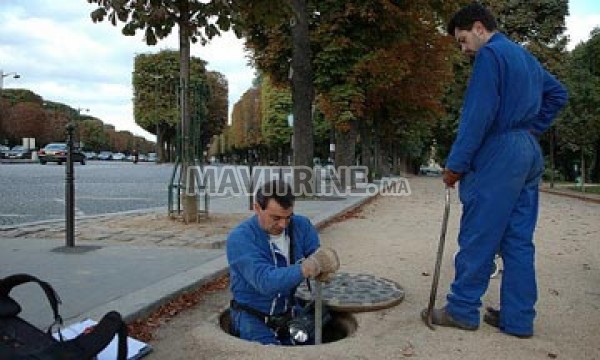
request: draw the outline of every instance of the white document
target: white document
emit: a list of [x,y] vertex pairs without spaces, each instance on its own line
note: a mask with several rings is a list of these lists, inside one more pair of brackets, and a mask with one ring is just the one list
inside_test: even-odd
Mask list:
[[[153,350],[148,344],[127,336],[127,345],[128,349],[127,358],[129,360],[136,360],[141,358]],[[94,326],[98,323],[93,320],[87,319],[74,324],[60,330],[64,340],[73,339],[83,332],[86,328]],[[116,334],[115,336],[108,346],[101,352],[97,356],[97,360],[116,360],[118,351],[118,337]],[[57,339],[59,339],[57,332],[52,335]]]

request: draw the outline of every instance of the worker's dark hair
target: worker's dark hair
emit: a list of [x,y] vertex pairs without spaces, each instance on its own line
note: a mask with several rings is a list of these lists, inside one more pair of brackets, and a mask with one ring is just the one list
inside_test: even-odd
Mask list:
[[489,32],[496,30],[497,24],[495,18],[489,10],[484,6],[477,2],[473,2],[456,12],[448,24],[447,31],[449,35],[454,36],[455,32],[455,29],[464,30],[471,30],[476,21],[480,21]]
[[262,209],[266,209],[269,200],[272,199],[278,203],[283,209],[288,209],[294,205],[295,197],[289,184],[282,180],[272,180],[263,184],[257,191],[255,196],[255,200]]

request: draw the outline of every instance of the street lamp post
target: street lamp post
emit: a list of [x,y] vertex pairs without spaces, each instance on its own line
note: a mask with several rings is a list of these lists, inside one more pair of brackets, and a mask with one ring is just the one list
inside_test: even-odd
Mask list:
[[4,73],[3,69],[0,69],[0,92],[2,91],[3,87],[4,78],[7,77],[11,76],[15,79],[16,79],[20,78],[20,74],[13,72]]
[[[1,70],[0,68],[0,117],[2,117],[2,95],[4,80],[5,77],[11,77],[15,79],[16,79],[20,78],[20,74],[19,74],[15,72],[11,72],[5,73],[2,68]],[[8,141],[5,137],[4,141],[7,143]]]
[[66,228],[65,232],[66,236],[66,247],[75,247],[74,232],[74,179],[74,173],[72,153],[73,145],[73,138],[74,126],[71,121],[66,127],[67,137],[67,159],[65,173],[66,171],[66,177],[65,181],[66,185],[65,194],[66,216],[66,222],[65,224]]
[[16,79],[20,78],[20,74],[19,74],[15,72],[11,72],[5,73],[2,68],[1,70],[0,68],[0,115],[1,117],[2,103],[2,95],[4,80],[5,77],[11,77],[15,79]]

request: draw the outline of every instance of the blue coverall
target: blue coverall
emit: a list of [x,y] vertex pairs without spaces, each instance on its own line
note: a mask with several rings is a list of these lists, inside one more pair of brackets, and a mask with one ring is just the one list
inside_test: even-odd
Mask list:
[[[271,242],[267,233],[260,227],[257,216],[253,216],[236,227],[229,235],[227,241],[227,255],[230,271],[230,288],[234,300],[238,303],[252,308],[264,314],[271,315],[278,315],[283,314],[290,310],[294,303],[293,296],[297,287],[304,279],[299,261],[316,251],[320,243],[317,231],[308,218],[298,215],[293,215],[290,224],[285,230],[288,235],[291,228],[292,234],[293,258],[288,266],[286,259],[275,244]],[[265,344],[287,345],[291,344],[290,338],[281,338],[259,318],[247,312],[230,309],[233,328],[238,332],[240,338]]]
[[447,297],[446,311],[456,320],[469,325],[479,325],[481,298],[489,285],[490,271],[495,254],[499,252],[503,258],[504,268],[500,292],[500,330],[517,335],[533,335],[534,306],[537,300],[533,236],[538,214],[538,186],[543,170],[543,157],[536,137],[548,128],[567,100],[567,91],[529,52],[500,33],[495,33],[476,55],[464,102],[457,135],[446,163],[446,168],[463,175],[460,181],[459,195],[463,208],[458,239],[459,250],[455,258],[455,277]]

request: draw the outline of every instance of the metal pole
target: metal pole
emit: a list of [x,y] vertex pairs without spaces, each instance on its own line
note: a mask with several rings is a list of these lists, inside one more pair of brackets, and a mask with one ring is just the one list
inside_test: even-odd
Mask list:
[[5,73],[3,69],[0,69],[0,109],[1,107],[1,103],[3,87],[4,78],[10,76],[11,76],[15,79],[16,79],[20,78],[20,74],[19,74],[15,72],[11,72]]
[[443,255],[450,208],[450,187],[446,187],[445,192],[445,204],[440,237],[439,241],[436,260],[432,282],[429,301],[425,320],[426,324],[430,329],[435,330],[432,321],[432,315],[436,300],[441,266]]
[[254,188],[252,172],[253,172],[253,157],[252,150],[249,150],[249,210],[253,210],[254,196],[253,197]]
[[74,126],[71,121],[66,127],[67,133],[67,152],[66,175],[65,201],[66,209],[66,247],[75,247],[74,234],[74,174],[72,153],[73,145],[73,138]]
[[315,282],[315,345],[320,345],[322,342],[322,305],[323,307],[322,300],[322,284],[318,279]]

